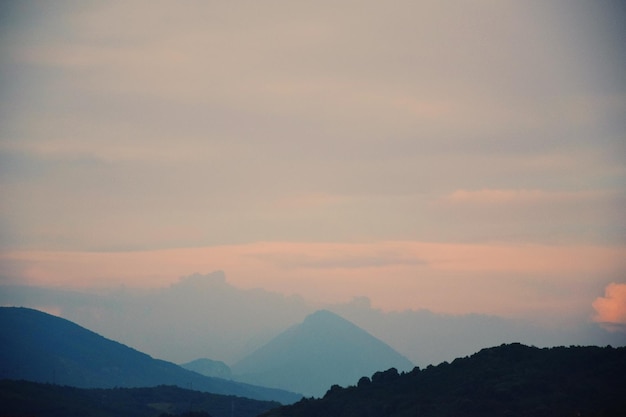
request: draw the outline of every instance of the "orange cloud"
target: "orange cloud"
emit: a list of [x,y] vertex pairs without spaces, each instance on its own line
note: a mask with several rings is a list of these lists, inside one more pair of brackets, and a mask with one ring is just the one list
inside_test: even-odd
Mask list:
[[607,329],[613,331],[626,331],[626,284],[620,283],[610,283],[605,289],[605,293],[604,297],[598,297],[592,304],[597,313],[594,317],[594,321],[602,324]]

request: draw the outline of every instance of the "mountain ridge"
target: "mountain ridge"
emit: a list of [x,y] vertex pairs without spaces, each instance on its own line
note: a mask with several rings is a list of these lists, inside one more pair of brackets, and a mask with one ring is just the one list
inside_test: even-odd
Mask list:
[[198,359],[178,365],[188,370],[196,372],[206,376],[224,379],[232,379],[232,373],[230,367],[223,362],[205,358],[198,358]]
[[422,369],[416,368],[406,373],[400,373],[394,368],[362,377],[357,384],[343,388],[335,384],[319,399],[303,399],[297,403],[272,410],[258,417],[311,417],[323,415],[343,416],[398,417],[418,416],[427,417],[449,417],[462,415],[468,417],[519,417],[528,416],[541,417],[564,416],[597,417],[616,417],[626,415],[626,397],[623,390],[626,371],[626,348],[587,346],[540,348],[514,343],[484,349],[472,355]]

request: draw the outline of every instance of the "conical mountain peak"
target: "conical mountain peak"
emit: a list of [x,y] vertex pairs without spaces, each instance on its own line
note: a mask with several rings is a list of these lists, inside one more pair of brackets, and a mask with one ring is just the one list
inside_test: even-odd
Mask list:
[[277,336],[267,344],[232,366],[235,378],[243,381],[274,387],[288,387],[292,390],[307,395],[321,396],[334,384],[347,385],[356,383],[360,377],[393,367],[399,370],[411,370],[414,364],[386,344],[344,318],[327,310],[319,310],[305,318],[303,322],[290,328]]
[[338,315],[328,310],[319,310],[307,316],[302,323],[301,326],[318,326],[339,325],[343,325],[358,328],[358,327],[349,321]]
[[314,312],[309,315],[305,318],[304,322],[311,321],[318,321],[333,320],[338,319],[347,321],[340,316],[330,311],[325,309],[321,309]]

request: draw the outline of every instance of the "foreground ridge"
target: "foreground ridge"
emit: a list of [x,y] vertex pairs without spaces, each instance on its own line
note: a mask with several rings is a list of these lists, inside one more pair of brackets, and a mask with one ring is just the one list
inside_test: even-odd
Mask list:
[[304,399],[297,403],[272,410],[261,416],[268,417],[297,417],[330,415],[339,417],[358,416],[378,417],[431,416],[584,416],[626,416],[626,348],[598,347],[576,347],[538,348],[515,343],[484,349],[474,355],[422,369],[417,368],[407,373],[398,373],[394,368],[361,378],[356,386],[344,388],[334,385],[322,399]]

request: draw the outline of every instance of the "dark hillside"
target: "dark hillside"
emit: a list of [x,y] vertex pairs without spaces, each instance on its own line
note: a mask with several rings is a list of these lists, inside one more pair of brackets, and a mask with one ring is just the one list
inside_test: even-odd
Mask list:
[[219,395],[188,390],[173,386],[163,386],[148,388],[82,389],[71,387],[22,381],[0,380],[0,415],[5,416],[72,417],[87,417],[91,416],[106,417],[157,417],[165,414],[178,415],[191,412],[195,415],[209,415],[213,417],[231,417],[233,414],[240,417],[253,417],[279,404],[275,402],[258,401],[240,397]]
[[265,417],[301,417],[331,415],[337,417],[362,416],[372,417],[437,416],[510,416],[626,416],[626,348],[575,347],[542,349],[516,344],[511,344],[482,350],[471,356],[421,370],[417,369],[401,375],[394,369],[376,373],[370,378],[361,378],[358,385],[345,388],[333,386],[322,399],[304,399],[291,406],[282,407],[264,414]]

